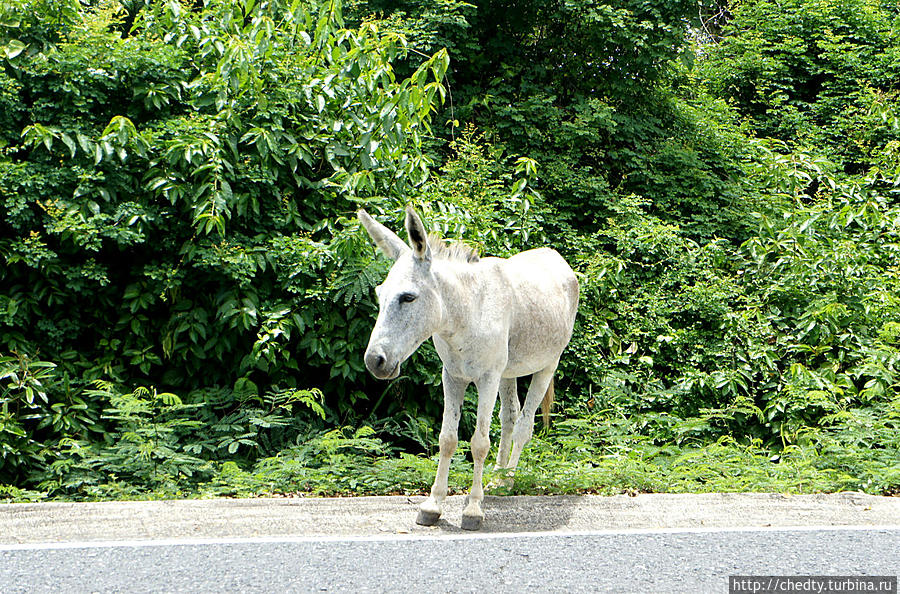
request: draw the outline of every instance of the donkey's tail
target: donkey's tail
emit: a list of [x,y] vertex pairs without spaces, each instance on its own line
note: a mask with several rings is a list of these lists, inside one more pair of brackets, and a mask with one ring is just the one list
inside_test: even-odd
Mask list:
[[551,377],[551,381],[545,394],[541,404],[543,424],[544,428],[548,429],[550,425],[550,415],[554,400],[554,379]]

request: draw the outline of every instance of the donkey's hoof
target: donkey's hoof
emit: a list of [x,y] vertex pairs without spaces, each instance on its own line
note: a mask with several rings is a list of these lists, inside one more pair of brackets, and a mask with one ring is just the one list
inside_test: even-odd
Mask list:
[[461,528],[464,530],[471,531],[478,530],[481,528],[483,520],[483,516],[467,515],[463,515],[461,521]]
[[437,512],[432,511],[428,511],[420,509],[417,516],[416,521],[417,524],[425,526],[431,526],[435,524],[440,520],[441,514]]

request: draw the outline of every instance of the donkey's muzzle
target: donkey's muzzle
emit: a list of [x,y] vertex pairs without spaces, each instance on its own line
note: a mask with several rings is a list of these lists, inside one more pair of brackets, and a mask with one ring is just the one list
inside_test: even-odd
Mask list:
[[387,356],[385,352],[379,347],[374,347],[367,351],[364,358],[366,367],[372,375],[379,379],[393,379],[399,375],[399,362]]

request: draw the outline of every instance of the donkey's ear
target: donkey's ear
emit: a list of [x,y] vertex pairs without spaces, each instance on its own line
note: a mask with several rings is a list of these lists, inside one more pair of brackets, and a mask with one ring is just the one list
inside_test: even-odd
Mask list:
[[413,207],[409,204],[406,209],[406,213],[405,224],[409,240],[409,246],[412,248],[414,256],[419,260],[427,262],[431,262],[431,251],[428,244],[427,235],[423,222]]
[[392,231],[372,218],[365,210],[360,209],[357,213],[359,220],[375,244],[382,252],[387,257],[392,260],[396,260],[403,252],[409,250],[408,246]]

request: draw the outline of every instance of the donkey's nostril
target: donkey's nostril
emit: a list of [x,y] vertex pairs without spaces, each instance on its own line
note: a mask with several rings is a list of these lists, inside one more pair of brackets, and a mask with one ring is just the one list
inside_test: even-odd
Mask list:
[[387,357],[383,350],[379,347],[375,347],[368,351],[365,356],[365,362],[366,366],[372,374],[379,378],[385,375],[389,364]]

